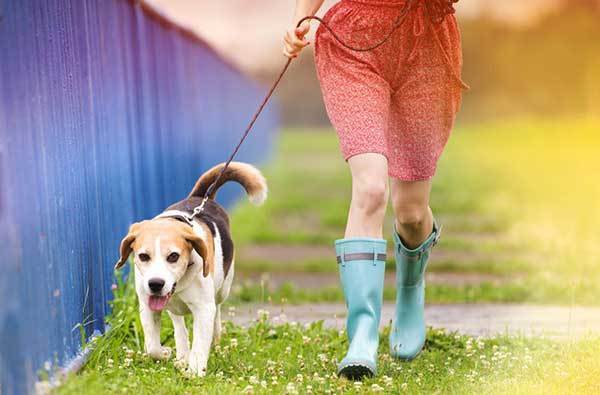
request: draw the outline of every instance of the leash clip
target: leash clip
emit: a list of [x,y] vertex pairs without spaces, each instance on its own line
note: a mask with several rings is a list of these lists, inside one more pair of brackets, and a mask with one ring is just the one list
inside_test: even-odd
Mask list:
[[205,204],[208,200],[208,196],[205,196],[202,201],[200,205],[194,208],[193,212],[188,216],[185,217],[190,224],[193,223],[194,218],[198,216],[204,209]]

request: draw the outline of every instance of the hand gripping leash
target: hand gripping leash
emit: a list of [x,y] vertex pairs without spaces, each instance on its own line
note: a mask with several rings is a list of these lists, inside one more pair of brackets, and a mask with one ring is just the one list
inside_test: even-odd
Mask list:
[[[459,0],[408,0],[394,23],[389,33],[385,35],[383,39],[375,44],[367,47],[355,47],[343,41],[322,18],[315,16],[307,16],[299,20],[296,27],[300,27],[303,22],[310,20],[316,20],[325,28],[329,31],[333,38],[341,45],[347,49],[357,52],[366,52],[375,50],[387,42],[396,30],[401,27],[410,11],[419,6],[425,7],[431,19],[434,23],[441,23],[444,19],[446,15],[454,13],[453,4]],[[200,205],[194,208],[193,212],[186,218],[190,222],[203,211],[206,203],[225,172],[236,155],[268,102],[291,64],[293,58],[289,58],[283,67],[246,128],[240,140],[217,176],[207,189]]]

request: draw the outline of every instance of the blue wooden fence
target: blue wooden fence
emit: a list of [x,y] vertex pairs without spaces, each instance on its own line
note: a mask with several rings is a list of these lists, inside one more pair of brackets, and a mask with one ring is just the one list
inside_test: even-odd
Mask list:
[[[88,335],[94,330],[103,330],[119,242],[131,222],[155,215],[168,204],[184,197],[203,170],[227,157],[265,91],[223,60],[199,38],[176,26],[139,1],[113,0],[2,0],[0,8],[0,394],[27,393],[44,363],[63,364],[79,350],[80,334],[75,325],[85,322]],[[268,109],[258,122],[255,131],[240,152],[239,159],[254,163],[266,155],[277,120],[274,110]],[[228,189],[220,196],[224,204],[233,202],[240,190]]]

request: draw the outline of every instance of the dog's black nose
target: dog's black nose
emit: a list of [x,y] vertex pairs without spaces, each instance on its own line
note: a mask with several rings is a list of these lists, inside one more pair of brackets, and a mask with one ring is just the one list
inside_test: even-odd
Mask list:
[[150,289],[153,293],[157,293],[161,291],[165,285],[165,281],[163,279],[157,278],[153,278],[148,281],[148,285]]

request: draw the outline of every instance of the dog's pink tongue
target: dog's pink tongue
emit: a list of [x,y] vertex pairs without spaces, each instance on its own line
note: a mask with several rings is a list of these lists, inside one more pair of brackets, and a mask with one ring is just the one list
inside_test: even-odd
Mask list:
[[149,307],[152,311],[159,312],[157,311],[162,311],[167,303],[169,298],[168,296],[150,296],[149,299]]

